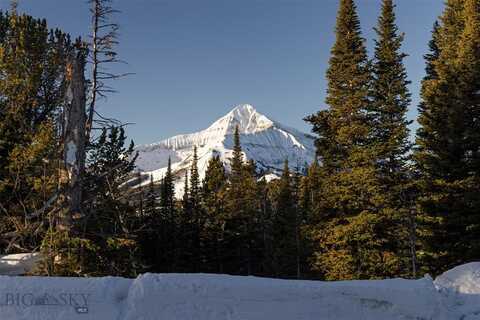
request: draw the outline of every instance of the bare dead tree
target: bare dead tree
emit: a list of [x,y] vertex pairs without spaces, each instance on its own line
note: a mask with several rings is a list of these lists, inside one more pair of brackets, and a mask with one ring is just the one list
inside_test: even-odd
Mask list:
[[10,8],[11,12],[12,12],[16,13],[17,11],[18,6],[19,4],[19,0],[11,0],[10,4]]
[[92,18],[92,32],[90,46],[89,62],[92,66],[92,70],[88,111],[86,123],[86,133],[87,141],[89,141],[93,127],[94,117],[98,114],[96,110],[98,99],[105,98],[107,94],[115,92],[113,88],[107,84],[109,80],[114,80],[122,77],[128,75],[128,73],[119,74],[109,71],[109,65],[124,62],[117,58],[117,53],[114,48],[118,45],[118,35],[119,25],[111,20],[113,14],[120,12],[111,6],[112,0],[87,0],[91,6],[90,10]]
[[85,63],[81,53],[73,52],[68,58],[66,79],[68,84],[66,96],[66,105],[64,119],[64,148],[63,157],[65,172],[65,191],[63,195],[67,210],[61,210],[59,216],[57,223],[57,230],[70,231],[73,226],[73,218],[82,215],[82,181],[85,169],[85,162],[86,154],[85,150],[86,142],[85,128],[86,120],[85,108],[86,106],[85,75]]

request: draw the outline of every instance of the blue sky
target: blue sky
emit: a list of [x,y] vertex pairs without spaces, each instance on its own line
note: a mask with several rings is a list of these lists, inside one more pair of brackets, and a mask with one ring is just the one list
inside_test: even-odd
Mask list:
[[[138,143],[150,143],[176,134],[192,132],[204,128],[238,104],[249,103],[273,119],[305,131],[310,131],[309,125],[303,122],[302,118],[324,107],[326,82],[324,77],[333,40],[338,0],[115,0],[114,5],[122,12],[114,18],[121,26],[119,54],[129,64],[116,67],[121,72],[132,72],[136,74],[112,83],[118,92],[101,103],[100,113],[134,124],[128,127],[128,135]],[[409,115],[411,119],[415,119],[419,87],[424,71],[423,54],[427,52],[427,45],[433,23],[441,12],[443,5],[442,0],[397,0],[397,15],[399,27],[406,35],[403,50],[410,55],[406,60],[414,100]],[[88,6],[84,0],[20,0],[19,9],[37,17],[47,18],[50,27],[59,27],[75,36],[88,34],[89,20]],[[373,31],[380,9],[380,0],[356,0],[363,29],[371,54],[375,35]],[[10,0],[0,0],[1,9],[8,8]]]

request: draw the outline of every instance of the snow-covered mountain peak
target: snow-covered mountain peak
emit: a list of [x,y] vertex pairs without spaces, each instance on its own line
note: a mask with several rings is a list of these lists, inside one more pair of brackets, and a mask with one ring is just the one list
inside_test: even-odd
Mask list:
[[209,160],[215,155],[219,156],[228,170],[234,143],[233,134],[237,125],[239,129],[241,146],[246,159],[251,159],[255,161],[259,170],[275,175],[281,171],[285,160],[288,160],[292,170],[305,168],[305,165],[312,162],[315,154],[313,141],[313,137],[273,121],[256,110],[252,105],[243,104],[235,107],[229,112],[204,130],[194,133],[179,135],[149,145],[139,146],[135,149],[140,153],[136,163],[138,169],[147,175],[152,176],[154,180],[160,180],[165,174],[169,157],[172,163],[172,170],[177,178],[176,185],[177,196],[183,194],[183,179],[186,171],[190,169],[193,157],[193,149],[197,146],[199,177],[203,179]]
[[258,112],[251,104],[243,104],[237,106],[224,116],[213,123],[207,130],[221,132],[224,134],[232,134],[237,126],[238,126],[240,134],[249,134],[261,131],[269,128],[273,126],[274,122]]

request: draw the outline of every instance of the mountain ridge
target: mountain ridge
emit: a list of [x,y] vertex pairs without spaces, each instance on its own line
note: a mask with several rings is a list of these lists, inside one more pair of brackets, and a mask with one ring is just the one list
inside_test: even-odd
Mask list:
[[201,180],[203,179],[208,162],[213,155],[219,155],[228,171],[233,147],[233,136],[234,130],[238,125],[243,152],[246,159],[253,159],[257,164],[258,170],[273,173],[280,173],[287,158],[292,169],[302,170],[314,160],[314,138],[310,135],[272,120],[259,112],[251,104],[243,104],[235,107],[224,116],[213,122],[208,128],[194,133],[177,135],[155,143],[137,146],[138,155],[137,162],[137,169],[144,174],[152,176],[154,181],[158,181],[164,176],[169,157],[172,162],[172,170],[176,178],[175,182],[177,194],[183,194],[183,178],[191,163],[194,145],[197,147],[199,172]]

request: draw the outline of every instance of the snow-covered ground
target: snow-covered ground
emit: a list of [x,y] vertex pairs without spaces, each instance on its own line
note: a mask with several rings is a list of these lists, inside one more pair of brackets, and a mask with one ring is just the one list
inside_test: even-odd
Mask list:
[[450,319],[475,320],[480,320],[480,262],[473,262],[451,269],[435,279],[434,283],[448,311],[457,317]]
[[40,259],[39,253],[21,253],[19,254],[13,254],[0,256],[0,275],[22,275],[32,270],[34,266]]
[[354,320],[423,319],[440,320],[461,319],[465,320],[480,319],[480,263],[471,263],[448,271],[434,281],[428,276],[418,280],[393,279],[389,280],[329,282],[284,280],[250,277],[198,274],[146,274],[134,279],[109,277],[101,278],[84,278],[0,277],[0,319],[18,320],[23,319],[38,319],[53,320],[57,319],[148,320],[294,320]]

